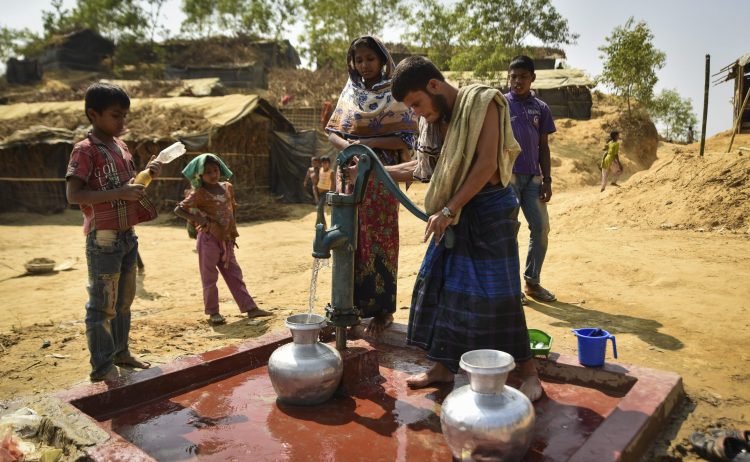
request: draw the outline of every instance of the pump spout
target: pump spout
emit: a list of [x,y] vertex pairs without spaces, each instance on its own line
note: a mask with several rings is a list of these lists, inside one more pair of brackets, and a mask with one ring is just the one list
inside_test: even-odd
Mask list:
[[313,251],[312,256],[315,258],[326,259],[331,258],[331,250],[345,244],[349,237],[343,232],[341,230],[338,225],[334,225],[327,230],[324,229],[324,225],[321,223],[317,223],[315,237],[313,244]]

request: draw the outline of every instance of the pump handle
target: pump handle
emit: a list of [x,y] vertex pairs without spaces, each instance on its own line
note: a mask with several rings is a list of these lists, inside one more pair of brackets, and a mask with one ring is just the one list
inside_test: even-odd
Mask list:
[[426,222],[429,217],[425,212],[420,209],[410,200],[398,186],[387,172],[377,155],[367,146],[358,144],[354,144],[344,149],[339,155],[337,159],[338,168],[342,168],[350,162],[353,157],[358,156],[359,160],[358,169],[358,177],[355,186],[354,194],[356,203],[360,203],[363,197],[365,189],[370,173],[374,170],[377,177],[384,183],[386,187],[397,199],[405,208],[418,218]]

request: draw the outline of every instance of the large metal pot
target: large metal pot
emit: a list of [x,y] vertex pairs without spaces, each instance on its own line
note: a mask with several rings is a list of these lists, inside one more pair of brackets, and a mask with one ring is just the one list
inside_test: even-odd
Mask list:
[[288,317],[284,323],[292,332],[293,342],[280,347],[273,352],[268,361],[268,372],[279,401],[290,404],[303,405],[313,405],[321,403],[329,399],[338,387],[343,371],[343,362],[339,353],[334,347],[318,342],[319,330],[327,324],[325,318],[319,315],[297,314]]
[[470,383],[451,392],[443,402],[441,413],[441,427],[454,458],[461,461],[516,461],[521,459],[529,448],[535,416],[534,409],[529,399],[520,391],[505,385],[508,374],[515,366],[512,356],[504,352],[493,350],[473,350],[462,355],[460,365],[468,374]]

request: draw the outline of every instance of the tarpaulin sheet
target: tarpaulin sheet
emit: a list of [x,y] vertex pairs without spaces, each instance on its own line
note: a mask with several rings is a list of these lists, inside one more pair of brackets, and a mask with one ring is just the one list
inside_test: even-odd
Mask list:
[[331,158],[332,164],[338,152],[329,142],[327,136],[316,130],[308,130],[294,133],[274,131],[272,137],[270,163],[270,182],[272,192],[283,197],[284,202],[297,203],[308,203],[312,201],[311,187],[303,187],[303,181],[310,163],[310,159],[314,156]]
[[[532,83],[531,88],[540,90],[549,89],[556,89],[571,86],[583,86],[591,88],[595,87],[595,82],[588,78],[582,70],[576,69],[549,69],[545,70],[536,70],[536,80]],[[495,87],[503,87],[507,85],[507,71],[500,71],[489,77],[478,77],[473,72],[450,71],[444,73],[446,80],[458,87],[465,86],[469,84],[479,83]]]
[[[228,125],[242,118],[254,110],[259,103],[260,99],[258,95],[247,95],[236,94],[217,97],[206,97],[202,98],[190,97],[158,98],[132,98],[130,112],[135,114],[141,105],[152,105],[157,106],[167,111],[171,108],[177,108],[198,113],[210,122],[214,128]],[[84,108],[84,101],[66,101],[64,102],[51,102],[19,103],[3,106],[0,112],[0,120],[9,120],[26,116],[52,112],[57,113],[81,113]]]

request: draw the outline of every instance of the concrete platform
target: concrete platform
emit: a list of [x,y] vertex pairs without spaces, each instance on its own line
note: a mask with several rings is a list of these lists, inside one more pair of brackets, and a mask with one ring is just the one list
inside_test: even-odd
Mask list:
[[[270,334],[242,344],[181,359],[170,364],[129,375],[114,382],[87,385],[58,395],[110,434],[111,438],[88,452],[91,458],[98,461],[206,460],[225,461],[451,461],[451,454],[440,432],[440,404],[451,390],[467,383],[465,375],[459,375],[455,383],[413,391],[405,386],[405,378],[429,367],[420,350],[404,347],[405,325],[393,325],[376,344],[363,340],[351,341],[344,356],[345,370],[341,388],[329,402],[313,407],[297,407],[278,404],[265,367],[269,356],[279,346],[292,340],[289,334]],[[644,455],[684,394],[680,377],[674,373],[620,364],[607,364],[599,369],[580,366],[576,358],[554,354],[538,363],[546,395],[535,404],[537,416],[534,439],[525,461],[635,461]]]

